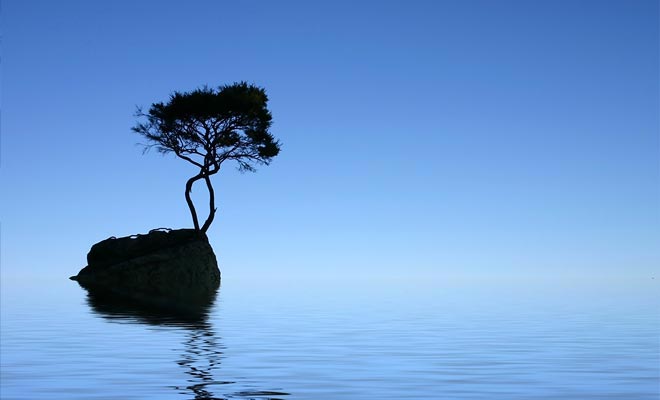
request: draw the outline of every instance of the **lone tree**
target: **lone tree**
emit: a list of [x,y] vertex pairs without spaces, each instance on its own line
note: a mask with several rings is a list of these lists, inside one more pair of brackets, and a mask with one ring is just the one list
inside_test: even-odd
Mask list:
[[[272,116],[267,107],[268,98],[264,89],[244,82],[240,82],[214,89],[205,87],[184,93],[174,92],[167,103],[153,103],[147,113],[138,108],[137,116],[147,120],[138,124],[131,129],[149,140],[145,150],[154,147],[161,153],[172,153],[199,168],[199,172],[187,180],[185,188],[185,197],[192,216],[194,227],[197,231],[206,232],[213,221],[216,212],[214,191],[210,177],[218,172],[225,161],[231,160],[238,163],[238,169],[242,171],[255,171],[255,165],[263,164],[267,166],[280,150],[280,144],[269,132]],[[198,216],[190,194],[194,183],[204,179],[209,195],[209,215],[200,228]]]

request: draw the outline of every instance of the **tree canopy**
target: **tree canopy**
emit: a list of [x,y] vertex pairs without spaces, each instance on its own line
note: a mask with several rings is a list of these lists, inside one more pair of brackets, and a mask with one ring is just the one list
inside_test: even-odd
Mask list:
[[[214,218],[216,210],[214,191],[209,177],[218,172],[225,161],[235,161],[240,171],[255,171],[255,165],[268,165],[273,158],[279,154],[280,144],[269,131],[272,123],[272,116],[267,107],[268,98],[264,89],[244,82],[221,86],[216,89],[205,87],[188,92],[174,92],[167,103],[153,103],[146,113],[139,109],[137,116],[146,120],[135,125],[132,129],[147,139],[146,149],[154,147],[161,153],[172,153],[199,168],[199,172],[186,182],[185,198],[191,213],[195,229],[203,232],[207,231]],[[194,183],[199,180],[204,180],[209,193],[209,214],[204,224],[200,227],[195,207],[190,195]]]

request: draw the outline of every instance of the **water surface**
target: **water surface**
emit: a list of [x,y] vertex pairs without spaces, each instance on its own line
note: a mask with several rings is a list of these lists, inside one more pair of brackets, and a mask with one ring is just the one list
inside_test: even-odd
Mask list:
[[90,297],[86,291],[67,279],[24,279],[2,277],[0,398],[5,399],[371,399],[659,399],[660,364],[657,283],[649,278],[624,282],[555,281],[512,281],[421,279],[361,279],[357,281],[235,278],[225,276],[213,306],[196,314],[173,314]]

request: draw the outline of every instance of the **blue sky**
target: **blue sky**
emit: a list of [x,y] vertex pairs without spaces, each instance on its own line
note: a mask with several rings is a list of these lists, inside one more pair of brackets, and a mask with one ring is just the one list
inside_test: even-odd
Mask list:
[[184,183],[194,170],[180,160],[153,152],[144,155],[132,130],[135,108],[167,99],[169,93],[245,80],[266,88],[274,117],[273,134],[284,143],[280,157],[254,174],[239,174],[229,165],[215,180],[219,212],[209,234],[224,274],[425,274],[561,274],[603,271],[616,275],[653,275],[660,264],[659,11],[658,1],[334,1],[330,2],[112,1],[9,1],[2,2],[2,213],[1,217],[2,273],[47,273],[70,276],[83,266],[90,245],[107,237],[143,233],[158,227],[191,227],[191,221],[183,196]]

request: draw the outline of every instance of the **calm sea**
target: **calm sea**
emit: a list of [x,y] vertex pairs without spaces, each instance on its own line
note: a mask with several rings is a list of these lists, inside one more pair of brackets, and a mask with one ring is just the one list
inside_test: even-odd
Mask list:
[[660,319],[657,281],[651,277],[618,281],[520,279],[514,280],[419,278],[386,279],[314,278],[224,278],[213,307],[196,315],[172,314],[92,297],[65,276],[58,279],[22,279],[3,276],[0,308],[0,399],[273,399],[594,399],[657,400],[660,396]]

